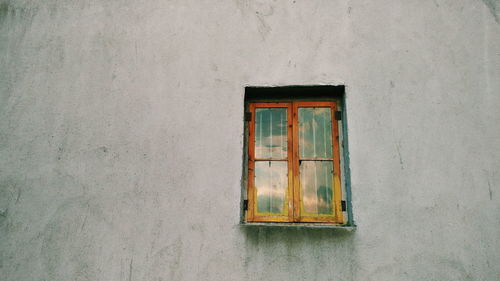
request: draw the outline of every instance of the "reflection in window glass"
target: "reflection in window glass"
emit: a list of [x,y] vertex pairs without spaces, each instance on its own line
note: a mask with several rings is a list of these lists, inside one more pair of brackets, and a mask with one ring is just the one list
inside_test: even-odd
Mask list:
[[320,108],[306,107],[304,108],[299,108],[298,114],[299,128],[299,149],[301,158],[332,158],[332,133],[331,110],[330,108]]
[[333,186],[332,182],[333,176],[333,166],[332,161],[301,161],[300,166],[301,197],[304,211],[310,214],[333,214],[333,192],[332,188]]
[[287,169],[288,163],[285,161],[255,161],[255,185],[257,193],[257,213],[265,213],[282,214],[285,210],[286,198],[286,194],[288,186]]
[[287,108],[256,108],[255,125],[255,157],[262,159],[287,159]]

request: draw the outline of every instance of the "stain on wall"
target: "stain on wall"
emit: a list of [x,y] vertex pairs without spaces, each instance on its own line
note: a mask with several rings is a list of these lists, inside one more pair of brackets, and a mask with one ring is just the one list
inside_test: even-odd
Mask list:
[[500,20],[500,1],[498,0],[483,0],[483,1],[488,7],[491,13],[495,18],[495,20],[496,20],[498,24]]

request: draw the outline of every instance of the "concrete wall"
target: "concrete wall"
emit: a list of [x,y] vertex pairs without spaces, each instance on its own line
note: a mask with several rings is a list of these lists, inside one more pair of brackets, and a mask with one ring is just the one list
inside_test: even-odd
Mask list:
[[[332,0],[228,1],[32,0],[0,0],[0,281],[45,280],[395,280],[500,280],[500,30],[498,1],[462,0],[376,1]],[[355,232],[306,229],[250,229],[238,227],[243,138],[243,102],[245,85],[287,85],[292,84],[346,84],[354,214],[358,227]]]

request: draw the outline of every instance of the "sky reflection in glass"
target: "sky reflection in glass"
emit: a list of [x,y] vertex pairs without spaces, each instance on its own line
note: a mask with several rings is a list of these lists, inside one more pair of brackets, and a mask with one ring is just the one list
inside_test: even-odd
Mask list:
[[319,108],[307,107],[305,108],[299,108],[298,114],[299,128],[299,149],[301,158],[332,158],[332,133],[331,110],[330,108]]
[[300,165],[300,177],[302,192],[301,192],[304,211],[310,214],[333,214],[333,192],[332,188],[333,186],[332,182],[333,176],[333,166],[332,161],[302,161]]
[[260,159],[287,159],[287,108],[256,108],[255,129],[255,158]]
[[299,151],[301,159],[310,159],[300,161],[300,170],[301,196],[303,207],[303,211],[308,214],[323,215],[332,215],[334,210],[333,205],[333,161],[315,161],[311,159],[332,159],[333,155],[332,138],[332,128],[331,109],[328,107],[304,107],[298,109],[299,133]]
[[266,213],[281,214],[285,211],[286,193],[288,186],[287,170],[288,164],[286,161],[255,161],[255,185],[257,193],[257,213]]

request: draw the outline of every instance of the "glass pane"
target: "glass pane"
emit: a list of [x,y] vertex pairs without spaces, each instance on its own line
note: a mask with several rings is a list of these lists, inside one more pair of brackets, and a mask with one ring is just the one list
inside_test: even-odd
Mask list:
[[330,108],[316,108],[308,107],[306,108],[299,108],[298,114],[299,128],[299,149],[301,158],[332,158],[332,133],[331,110]]
[[287,108],[257,108],[255,116],[255,157],[263,159],[287,159]]
[[303,210],[307,213],[312,214],[333,214],[333,186],[332,182],[333,178],[333,165],[332,161],[301,161],[300,166],[300,173],[301,193],[303,206]]
[[255,185],[257,193],[257,213],[270,213],[279,214],[284,213],[285,210],[287,187],[288,189],[288,178],[287,173],[288,163],[285,161],[255,161]]

